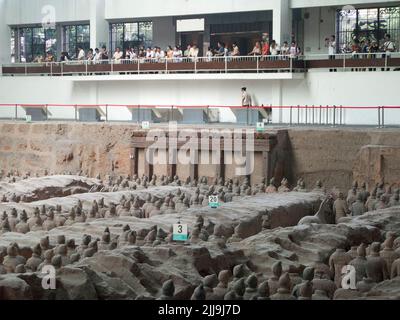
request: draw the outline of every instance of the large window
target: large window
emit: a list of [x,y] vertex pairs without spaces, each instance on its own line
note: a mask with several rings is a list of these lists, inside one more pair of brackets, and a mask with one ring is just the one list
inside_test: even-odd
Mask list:
[[78,52],[78,47],[82,47],[86,53],[90,48],[90,25],[71,25],[69,26],[63,26],[63,51],[67,51],[71,58],[75,57],[76,59]]
[[12,27],[11,32],[10,46],[11,50],[11,61],[12,63],[17,62],[18,57],[17,59],[18,34],[18,29]]
[[110,24],[110,41],[111,39],[110,48],[113,53],[117,47],[124,51],[128,48],[133,48],[142,46],[144,47],[148,47],[153,45],[153,22],[134,22],[130,23],[116,23]]
[[54,56],[57,50],[57,46],[56,29],[45,29],[42,27],[24,27],[26,28],[13,29],[12,36],[11,45],[12,54],[16,54],[16,44],[15,40],[18,33],[19,41],[19,53],[21,62],[30,62],[39,60],[41,58],[45,59],[46,53],[51,52]]
[[339,48],[343,48],[345,46],[350,46],[354,39],[358,39],[361,43],[366,40],[375,41],[382,46],[385,34],[390,34],[392,41],[396,42],[396,47],[399,48],[400,40],[400,7],[391,7],[389,8],[374,8],[350,10],[339,10],[337,16],[337,24],[338,42]]

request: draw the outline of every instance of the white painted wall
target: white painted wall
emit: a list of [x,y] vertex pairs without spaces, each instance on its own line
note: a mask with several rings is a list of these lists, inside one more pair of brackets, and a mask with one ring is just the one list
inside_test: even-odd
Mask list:
[[42,13],[42,8],[47,5],[55,6],[56,14],[56,22],[62,22],[85,21],[90,19],[90,0],[12,0],[6,0],[6,18],[2,23],[9,25],[34,24],[41,23],[44,16]]
[[176,41],[175,39],[176,27],[174,26],[173,17],[157,17],[152,19],[153,23],[153,43],[158,46],[164,49],[169,45],[174,46]]
[[[292,106],[303,105],[371,106],[390,105],[400,105],[397,93],[400,76],[400,72],[360,72],[348,73],[311,72],[306,74],[305,80],[191,80],[137,81],[111,81],[75,82],[59,78],[41,77],[0,77],[0,86],[1,90],[0,103],[29,103],[96,104],[183,105],[240,105],[240,88],[246,86],[253,96],[255,104]],[[366,124],[375,125],[377,121],[377,110],[357,110],[344,112],[345,124]],[[130,116],[129,110],[123,108],[109,110],[110,120],[128,120]],[[400,110],[388,110],[385,115],[386,123],[400,125]],[[61,108],[50,108],[54,118],[73,118],[74,113],[72,109],[66,112]],[[273,111],[273,122],[289,122],[289,110]],[[13,117],[14,112],[12,108],[0,108],[0,117]],[[228,110],[222,112],[223,121],[234,121],[232,113]],[[292,121],[297,122],[297,112],[294,108]],[[301,122],[305,122],[305,111],[301,111]],[[315,113],[315,120],[319,120],[319,115]],[[24,116],[23,112],[19,109],[19,115]],[[311,112],[309,112],[309,123],[311,120]],[[328,121],[332,121],[332,113]]]
[[105,0],[90,0],[91,4],[90,9],[90,45],[93,49],[102,47],[100,44],[106,44],[108,47],[109,39],[109,24],[105,18]]
[[334,8],[330,7],[324,7],[320,8],[308,8],[303,10],[303,17],[305,12],[309,12],[309,18],[304,20],[304,41],[303,48],[305,54],[328,54],[328,48],[325,47],[325,38],[328,38],[332,35],[336,34],[335,26],[336,22],[335,23],[336,12]]
[[209,14],[231,12],[260,11],[263,10],[272,10],[279,7],[281,1],[287,2],[290,0],[203,0],[156,0],[145,2],[138,0],[106,0],[106,19],[133,18],[163,16],[175,16],[199,14]]
[[292,11],[290,8],[289,1],[281,1],[273,11],[273,38],[277,43],[281,45],[286,40],[289,44],[291,40],[292,30]]

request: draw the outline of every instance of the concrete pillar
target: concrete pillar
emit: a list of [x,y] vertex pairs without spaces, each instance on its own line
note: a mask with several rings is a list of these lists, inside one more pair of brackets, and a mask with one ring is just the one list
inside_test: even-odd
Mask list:
[[284,41],[288,41],[290,44],[292,33],[292,10],[290,7],[290,1],[286,0],[281,0],[277,2],[276,7],[273,11],[273,38],[280,46]]
[[108,49],[109,39],[109,25],[105,18],[105,0],[91,0],[90,7],[90,47],[94,49],[103,46],[101,45],[106,45]]
[[0,64],[9,63],[11,62],[10,47],[10,40],[11,34],[10,29],[6,23],[6,0],[0,0]]
[[207,18],[205,18],[205,28],[203,36],[203,56],[204,54],[204,57],[208,50],[208,47],[211,47],[211,27],[208,21],[207,22]]

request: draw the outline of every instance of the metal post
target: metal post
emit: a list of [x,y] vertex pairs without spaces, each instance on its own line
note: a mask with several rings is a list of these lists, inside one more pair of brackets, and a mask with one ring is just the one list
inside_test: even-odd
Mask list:
[[388,56],[389,55],[385,54],[385,71],[387,71],[388,61]]
[[247,106],[247,126],[249,126],[249,106]]
[[165,70],[167,75],[168,73],[168,58],[165,59],[166,63],[166,69]]
[[346,54],[344,54],[343,57],[343,68],[345,72],[346,66]]
[[61,62],[61,76],[63,76],[63,74],[64,70],[63,72],[64,66],[64,62]]
[[86,77],[88,74],[88,62],[86,59],[85,63]]
[[305,123],[307,126],[308,122],[308,105],[306,105],[305,108]]
[[225,56],[225,73],[227,73],[227,56]]
[[320,105],[319,110],[319,125],[323,124],[322,123],[322,105]]
[[294,72],[293,71],[293,59],[294,58],[290,57],[290,73]]
[[108,104],[106,104],[106,122],[108,122]]
[[50,75],[53,76],[53,64],[51,61],[50,66]]
[[137,119],[139,119],[137,121],[139,125],[140,123],[140,105],[138,105],[138,115]]
[[380,111],[381,107],[379,105],[378,110],[378,128],[382,127],[381,126],[381,109]]
[[194,60],[195,73],[197,73],[197,60],[195,57]]
[[113,60],[111,58],[111,74],[113,74],[113,70],[114,68],[113,64]]
[[259,58],[257,55],[256,59],[257,65],[257,75],[259,72]]
[[74,106],[75,110],[75,121],[78,121],[78,114],[77,105]]
[[298,122],[298,126],[300,123],[300,107],[298,104],[297,108]]
[[48,106],[46,103],[45,107],[46,121],[48,121]]
[[337,126],[336,125],[336,107],[334,104],[333,109],[333,127]]
[[327,104],[326,109],[326,125],[329,125],[329,107]]
[[385,110],[385,106],[382,106],[382,110],[381,108],[382,112],[382,128],[386,127],[385,126],[385,113],[384,115]]
[[343,123],[343,107],[341,104],[340,109],[340,124],[342,127]]
[[291,105],[290,107],[290,126],[292,126],[292,111],[293,107]]
[[18,116],[18,111],[17,110],[18,106],[16,103],[15,108],[15,122],[17,120]]
[[312,109],[312,123],[314,126],[315,122],[315,107],[313,104]]

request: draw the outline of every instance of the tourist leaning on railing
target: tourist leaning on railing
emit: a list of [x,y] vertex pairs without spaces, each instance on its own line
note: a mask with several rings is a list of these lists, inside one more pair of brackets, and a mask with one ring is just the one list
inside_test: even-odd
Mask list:
[[258,56],[262,54],[261,45],[259,41],[257,41],[252,51],[248,54],[249,56],[253,55],[254,56]]
[[85,52],[82,47],[78,47],[78,53],[77,60],[80,61],[84,61],[85,59]]

